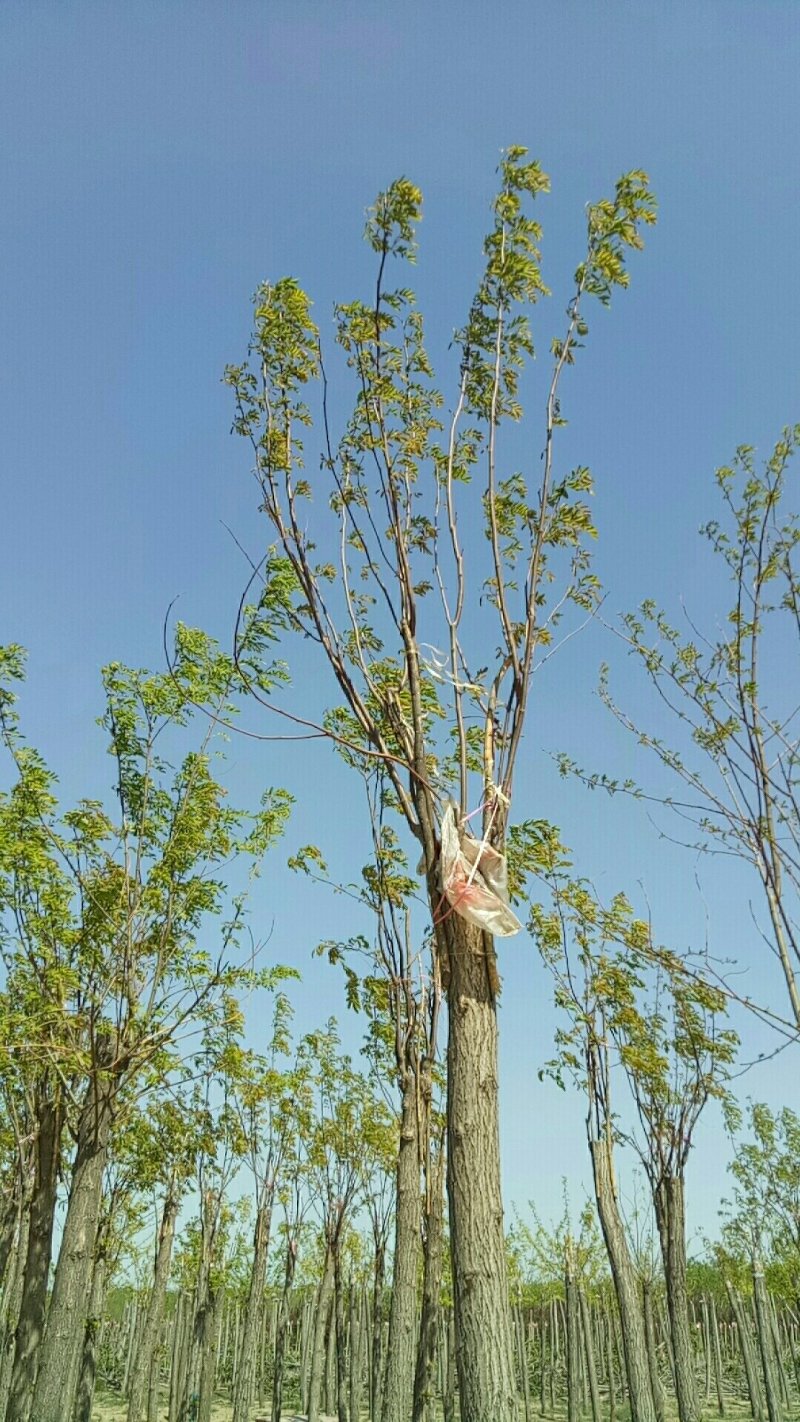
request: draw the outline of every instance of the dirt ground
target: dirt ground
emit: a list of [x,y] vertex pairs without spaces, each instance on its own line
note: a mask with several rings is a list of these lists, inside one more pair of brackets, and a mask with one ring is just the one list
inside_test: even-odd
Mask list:
[[[109,1395],[100,1394],[96,1397],[92,1412],[92,1422],[126,1422],[126,1407],[124,1402]],[[230,1403],[221,1401],[212,1409],[212,1422],[231,1422],[232,1410]],[[300,1414],[291,1413],[282,1413],[282,1422],[305,1422]],[[166,1404],[159,1412],[159,1422],[167,1422]],[[323,1415],[320,1422],[336,1422],[336,1418]],[[265,1410],[265,1415],[269,1416],[268,1406]],[[261,1415],[256,1412],[255,1417]]]

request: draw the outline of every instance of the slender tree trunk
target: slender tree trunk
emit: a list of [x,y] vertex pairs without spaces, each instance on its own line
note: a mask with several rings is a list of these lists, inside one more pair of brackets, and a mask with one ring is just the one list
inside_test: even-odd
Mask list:
[[608,1309],[604,1307],[604,1324],[606,1363],[606,1371],[609,1395],[609,1422],[615,1422],[616,1416],[617,1388],[616,1383],[615,1352],[615,1344],[612,1319]]
[[683,1178],[672,1174],[660,1180],[654,1193],[654,1202],[662,1253],[675,1375],[676,1393],[680,1422],[697,1422],[700,1415],[697,1398],[686,1276],[685,1212]]
[[433,1391],[434,1369],[440,1313],[440,1295],[441,1291],[445,1149],[440,1145],[432,1162],[429,1185],[429,1197],[425,1220],[422,1307],[414,1382],[412,1422],[422,1422],[424,1411]]
[[168,1422],[177,1422],[178,1413],[183,1389],[183,1367],[185,1355],[186,1317],[186,1295],[179,1293],[176,1305],[173,1322],[173,1333],[171,1354],[168,1417]]
[[233,1422],[248,1422],[253,1398],[256,1366],[256,1350],[263,1309],[271,1227],[272,1207],[272,1189],[265,1185],[265,1191],[258,1208],[255,1226],[252,1263],[241,1344],[238,1354],[238,1365],[234,1371]]
[[713,1295],[708,1300],[709,1323],[711,1342],[713,1369],[718,1406],[718,1411],[721,1417],[725,1415],[725,1404],[723,1371],[718,1318]]
[[349,1422],[359,1422],[361,1387],[361,1331],[356,1287],[352,1283],[349,1292],[349,1338],[350,1342],[349,1359]]
[[774,1350],[763,1271],[760,1261],[756,1260],[753,1264],[753,1293],[759,1346],[761,1357],[767,1409],[769,1422],[782,1422],[782,1411],[778,1379],[775,1362]]
[[19,1224],[19,1234],[11,1268],[4,1292],[3,1313],[2,1353],[0,1357],[0,1418],[5,1418],[15,1352],[15,1335],[21,1307],[30,1228],[30,1210],[24,1207]]
[[211,1284],[211,1270],[214,1257],[219,1205],[219,1199],[216,1191],[205,1191],[201,1204],[201,1249],[191,1324],[187,1319],[186,1340],[186,1359],[181,1391],[181,1398],[178,1414],[178,1422],[195,1422],[191,1414],[199,1408],[203,1380],[208,1382],[207,1361],[209,1354],[209,1339],[213,1337],[216,1324],[216,1303]]
[[521,1306],[516,1310],[515,1325],[518,1358],[524,1410],[525,1422],[531,1422],[531,1404],[527,1338],[523,1314]]
[[8,1191],[0,1212],[0,1295],[4,1294],[7,1281],[7,1274],[10,1275],[13,1268],[13,1258],[16,1239],[17,1241],[21,1206],[21,1173],[18,1169],[15,1179],[14,1188]]
[[448,1146],[447,1173],[458,1373],[462,1414],[470,1422],[515,1422],[516,1402],[500,1175],[498,1096],[498,1040],[495,955],[493,939],[453,913],[440,925],[446,934],[450,973],[448,993],[447,1108]]
[[203,1324],[200,1357],[199,1383],[197,1405],[197,1422],[211,1422],[211,1415],[215,1390],[218,1336],[218,1294],[215,1288],[209,1287],[206,1307],[203,1314]]
[[102,1199],[102,1183],[113,1116],[116,1083],[104,1068],[110,1050],[104,1045],[89,1085],[81,1112],[66,1215],[46,1323],[31,1410],[35,1422],[63,1422],[72,1410],[91,1290]]
[[744,1306],[740,1295],[735,1291],[730,1283],[726,1281],[726,1287],[737,1327],[739,1342],[754,1422],[765,1422],[766,1416],[763,1391],[759,1374],[759,1368],[754,1343],[749,1312]]
[[419,1148],[417,1118],[416,1076],[407,1068],[403,1081],[400,1132],[396,1174],[395,1241],[382,1416],[383,1422],[407,1422],[412,1413],[417,1335],[417,1295],[421,1218]]
[[601,1422],[601,1409],[595,1357],[592,1327],[591,1312],[584,1292],[579,1287],[578,1294],[583,1332],[584,1352],[592,1415],[593,1422]]
[[455,1361],[456,1347],[454,1309],[448,1309],[447,1318],[447,1362],[443,1400],[443,1416],[444,1422],[456,1422],[456,1372]]
[[297,1239],[290,1233],[287,1243],[283,1289],[276,1333],[274,1356],[272,1404],[272,1422],[280,1422],[281,1416],[286,1343],[289,1324],[289,1296],[295,1273],[297,1258]]
[[168,1191],[165,1199],[160,1223],[158,1243],[154,1266],[154,1275],[143,1328],[130,1379],[127,1422],[142,1422],[142,1415],[147,1405],[151,1368],[158,1341],[163,1314],[170,1269],[175,1228],[179,1207],[179,1196],[172,1186]]
[[649,1280],[643,1282],[643,1308],[649,1371],[656,1418],[656,1422],[665,1422],[665,1399],[658,1368],[657,1344],[652,1294],[652,1286]]
[[318,1296],[314,1324],[309,1385],[308,1410],[308,1422],[319,1422],[320,1403],[326,1358],[325,1344],[334,1282],[333,1272],[334,1268],[332,1251],[328,1248],[326,1254],[324,1268]]
[[567,1422],[578,1422],[580,1414],[580,1354],[581,1332],[577,1283],[575,1275],[574,1250],[572,1242],[568,1240],[566,1253],[565,1290],[567,1329]]
[[767,1295],[768,1310],[774,1343],[774,1354],[776,1362],[776,1367],[784,1408],[789,1409],[791,1405],[791,1397],[787,1375],[785,1367],[782,1342],[779,1321],[773,1296]]
[[337,1237],[334,1249],[334,1281],[335,1357],[336,1379],[335,1387],[338,1422],[348,1422],[347,1361],[345,1339],[344,1286],[341,1273],[340,1239]]
[[649,1370],[643,1314],[640,1302],[637,1275],[630,1252],[617,1196],[610,1142],[605,1138],[589,1141],[597,1207],[611,1270],[621,1323],[623,1354],[632,1416],[639,1422],[657,1422]]
[[40,1093],[37,1105],[38,1123],[35,1151],[35,1172],[33,1190],[29,1208],[29,1223],[20,1308],[16,1329],[14,1357],[5,1416],[7,1422],[25,1422],[29,1415],[45,1321],[57,1192],[63,1114],[60,1104]]
[[383,1345],[382,1310],[385,1270],[385,1253],[382,1242],[376,1246],[374,1265],[372,1316],[372,1330],[370,1364],[370,1389],[372,1422],[381,1422],[381,1411],[383,1390],[382,1383]]
[[[87,1318],[77,1386],[73,1422],[91,1422],[97,1370],[97,1353],[104,1306],[106,1285],[106,1259],[102,1251],[96,1261],[93,1275],[88,1318]],[[103,1231],[104,1239],[107,1232]]]

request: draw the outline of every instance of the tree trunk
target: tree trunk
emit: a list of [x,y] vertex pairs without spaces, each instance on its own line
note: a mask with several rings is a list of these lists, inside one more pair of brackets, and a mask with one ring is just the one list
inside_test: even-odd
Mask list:
[[657,1422],[665,1422],[665,1399],[658,1368],[657,1345],[651,1283],[647,1279],[643,1284],[643,1306],[647,1352],[652,1394]]
[[203,1315],[202,1336],[199,1361],[200,1365],[197,1405],[197,1422],[211,1422],[211,1416],[215,1389],[218,1333],[218,1297],[217,1290],[209,1286],[206,1306]]
[[3,1309],[2,1352],[0,1356],[0,1419],[5,1417],[14,1360],[16,1327],[20,1313],[30,1230],[30,1210],[24,1207],[19,1223],[19,1234],[4,1292]]
[[349,1422],[359,1422],[361,1389],[361,1330],[356,1286],[351,1284],[349,1294],[349,1337],[350,1341],[349,1364]]
[[782,1411],[777,1372],[775,1362],[774,1350],[763,1271],[760,1261],[753,1261],[753,1291],[758,1339],[761,1358],[769,1422],[782,1422]]
[[522,1307],[518,1307],[516,1318],[516,1333],[520,1378],[522,1388],[525,1422],[531,1422],[531,1404],[527,1341]]
[[448,1147],[447,1173],[458,1374],[462,1414],[470,1422],[515,1422],[516,1402],[501,1190],[498,1103],[498,1028],[495,996],[496,976],[494,945],[490,937],[453,913],[439,926],[446,936],[450,975],[448,993],[447,1106]]
[[333,1274],[333,1257],[330,1248],[327,1248],[324,1268],[318,1296],[314,1324],[309,1385],[308,1410],[308,1422],[319,1422],[319,1411],[326,1357],[325,1345],[334,1279]]
[[287,1244],[284,1281],[275,1341],[272,1401],[272,1422],[280,1422],[282,1406],[283,1382],[287,1334],[289,1325],[289,1296],[295,1273],[297,1258],[297,1239],[290,1233]]
[[447,1362],[443,1400],[443,1414],[444,1422],[456,1422],[456,1374],[455,1361],[456,1347],[454,1309],[447,1309]]
[[254,1233],[253,1256],[241,1343],[234,1378],[233,1422],[248,1422],[253,1396],[256,1367],[256,1353],[263,1308],[272,1214],[272,1188],[264,1187],[265,1191],[258,1209]]
[[615,1343],[612,1318],[609,1310],[604,1307],[604,1331],[606,1362],[606,1372],[609,1396],[609,1422],[616,1422],[617,1387],[616,1382],[615,1351]]
[[164,1203],[160,1225],[153,1280],[141,1338],[136,1354],[129,1386],[129,1399],[127,1413],[127,1422],[142,1422],[142,1416],[148,1404],[150,1374],[160,1332],[170,1268],[175,1229],[179,1206],[179,1196],[172,1186],[168,1191]]
[[116,1082],[103,1069],[100,1061],[89,1084],[79,1119],[76,1152],[72,1170],[68,1203],[45,1329],[31,1410],[35,1422],[62,1422],[71,1414],[90,1298],[100,1217],[103,1177],[113,1116]]
[[680,1422],[698,1422],[699,1414],[694,1367],[694,1359],[687,1293],[684,1188],[682,1176],[664,1176],[658,1183],[654,1193],[654,1202],[662,1253],[675,1375],[676,1395]]
[[170,1367],[168,1422],[177,1422],[178,1413],[183,1389],[183,1372],[186,1353],[185,1345],[186,1333],[186,1296],[179,1292],[173,1316],[173,1330]]
[[96,1261],[93,1275],[89,1308],[80,1363],[73,1422],[91,1422],[97,1367],[97,1351],[105,1298],[106,1276],[106,1260],[102,1252]]
[[370,1361],[370,1389],[372,1422],[381,1422],[381,1411],[383,1391],[382,1380],[383,1348],[382,1310],[385,1273],[385,1253],[383,1244],[379,1243],[376,1247],[374,1264],[372,1316],[372,1331]]
[[726,1281],[726,1287],[733,1314],[735,1318],[749,1396],[752,1416],[755,1422],[764,1422],[765,1414],[763,1394],[758,1372],[758,1367],[749,1320],[741,1299],[730,1283]]
[[445,1155],[441,1143],[431,1166],[425,1231],[422,1306],[414,1381],[412,1422],[422,1422],[424,1411],[433,1391],[433,1380],[440,1312],[440,1300],[442,1269],[444,1171]]
[[579,1288],[578,1294],[583,1332],[584,1353],[591,1405],[592,1416],[593,1422],[601,1422],[601,1410],[594,1347],[591,1316],[590,1309],[583,1290]]
[[417,1291],[421,1220],[419,1147],[417,1117],[416,1076],[407,1069],[403,1085],[399,1144],[396,1172],[395,1242],[382,1417],[383,1422],[407,1422],[412,1413],[417,1335]]
[[335,1314],[335,1362],[336,1376],[335,1391],[338,1422],[348,1422],[348,1406],[347,1361],[345,1339],[344,1286],[341,1274],[340,1240],[338,1236],[334,1248],[334,1292]]
[[22,1185],[22,1172],[18,1169],[16,1173],[14,1188],[9,1190],[3,1203],[0,1219],[0,1296],[5,1292],[6,1278],[13,1268],[13,1257],[15,1242],[18,1237],[18,1230],[20,1217]]
[[581,1333],[578,1296],[578,1288],[575,1276],[574,1253],[572,1243],[568,1240],[566,1256],[565,1290],[567,1325],[567,1422],[578,1422],[580,1411],[580,1351]]
[[219,1214],[219,1197],[215,1191],[210,1190],[205,1193],[201,1202],[201,1249],[191,1324],[187,1319],[185,1368],[182,1381],[180,1406],[178,1412],[178,1422],[196,1422],[204,1377],[207,1383],[207,1360],[209,1352],[209,1339],[213,1334],[216,1322],[216,1302],[212,1291],[211,1276]]
[[37,1104],[38,1125],[35,1149],[35,1172],[33,1190],[29,1208],[29,1223],[20,1308],[16,1329],[14,1355],[9,1394],[5,1415],[6,1422],[25,1422],[29,1414],[45,1321],[58,1181],[63,1115],[61,1105],[40,1092]]
[[611,1270],[622,1328],[623,1355],[632,1415],[638,1422],[657,1422],[649,1371],[644,1323],[636,1272],[630,1252],[617,1197],[610,1143],[604,1138],[589,1141],[597,1207]]
[[724,1380],[717,1313],[713,1296],[708,1301],[709,1324],[712,1354],[712,1359],[719,1414],[725,1416]]

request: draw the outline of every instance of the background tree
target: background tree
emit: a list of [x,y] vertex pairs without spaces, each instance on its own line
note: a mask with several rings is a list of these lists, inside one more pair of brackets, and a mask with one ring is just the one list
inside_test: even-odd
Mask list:
[[[83,800],[73,811],[58,812],[54,775],[23,741],[15,708],[15,688],[25,669],[21,648],[4,648],[0,657],[0,731],[18,778],[0,800],[0,949],[23,1003],[30,1008],[30,1039],[43,1059],[40,1088],[27,1096],[46,1116],[66,1092],[74,1141],[66,1214],[41,1345],[20,1337],[17,1372],[22,1397],[40,1422],[62,1419],[75,1390],[89,1304],[110,1136],[122,1096],[189,1019],[214,1012],[237,977],[255,978],[231,959],[243,917],[243,899],[234,900],[213,949],[198,942],[200,930],[225,907],[225,886],[216,874],[238,852],[259,860],[283,825],[291,802],[283,792],[269,792],[255,816],[227,807],[224,789],[211,774],[210,751],[217,727],[213,717],[206,721],[198,749],[185,750],[176,771],[166,758],[171,734],[178,740],[199,706],[230,714],[238,672],[202,634],[178,628],[175,666],[160,677],[111,665],[104,672],[106,710],[103,719],[116,772],[117,819],[113,821],[99,801]],[[40,1328],[42,1282],[31,1315],[34,1336]],[[34,1264],[41,1282],[47,1271],[44,1255]],[[32,1245],[47,1238],[44,1226],[30,1236]],[[38,1363],[31,1401],[31,1363]]]
[[[703,531],[733,586],[727,616],[716,618],[714,631],[703,631],[687,613],[688,631],[681,632],[651,599],[623,618],[619,634],[640,665],[681,738],[677,743],[634,720],[612,697],[606,668],[601,678],[601,696],[613,713],[679,782],[677,795],[650,785],[643,792],[633,781],[580,771],[568,757],[562,757],[562,770],[579,774],[589,785],[655,798],[702,832],[691,848],[734,855],[756,868],[767,913],[766,926],[755,933],[777,959],[783,979],[794,1037],[800,1026],[798,891],[800,887],[800,817],[798,741],[790,668],[800,626],[800,589],[798,563],[800,524],[790,472],[800,439],[800,426],[786,428],[761,469],[750,446],[740,446],[731,465],[717,469],[716,480],[723,505],[723,516],[708,523]],[[777,1015],[761,1012],[780,1031],[787,1026]]]

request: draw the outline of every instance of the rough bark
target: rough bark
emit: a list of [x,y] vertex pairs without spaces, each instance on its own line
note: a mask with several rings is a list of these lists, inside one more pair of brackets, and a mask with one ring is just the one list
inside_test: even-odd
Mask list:
[[89,1307],[80,1362],[73,1422],[91,1422],[97,1371],[97,1351],[105,1298],[106,1282],[106,1260],[102,1252],[96,1261],[93,1276]]
[[412,1071],[407,1070],[403,1080],[399,1147],[396,1171],[395,1241],[382,1418],[384,1422],[408,1422],[413,1404],[417,1334],[417,1295],[421,1218],[419,1150],[417,1117],[416,1079]]
[[657,1422],[648,1363],[643,1313],[640,1302],[637,1275],[630,1252],[617,1196],[610,1142],[604,1138],[589,1141],[596,1201],[614,1285],[622,1328],[623,1356],[632,1416],[639,1422]]
[[63,1422],[72,1410],[91,1291],[101,1206],[103,1176],[113,1115],[114,1083],[108,1073],[98,1068],[90,1081],[80,1115],[67,1209],[46,1323],[31,1410],[35,1422]]
[[683,1178],[677,1175],[666,1175],[658,1183],[654,1193],[654,1202],[662,1253],[672,1348],[677,1403],[680,1422],[696,1422],[699,1417],[687,1288],[686,1267],[685,1215]]
[[20,1198],[21,1186],[20,1181],[21,1173],[17,1171],[13,1188],[7,1190],[3,1204],[0,1208],[0,1295],[2,1295],[6,1281],[6,1277],[13,1267],[13,1254],[18,1232],[21,1202]]
[[429,1196],[425,1218],[425,1230],[422,1305],[414,1382],[412,1422],[422,1422],[425,1408],[432,1395],[434,1383],[434,1369],[439,1323],[442,1259],[444,1176],[444,1152],[441,1145],[433,1161],[430,1173]]
[[252,1264],[240,1348],[234,1378],[233,1422],[248,1422],[253,1396],[256,1367],[256,1351],[262,1316],[269,1249],[272,1213],[272,1191],[267,1187],[257,1212],[254,1235]]
[[5,1416],[7,1398],[9,1393],[15,1350],[15,1336],[21,1305],[30,1228],[30,1211],[25,1207],[19,1225],[19,1235],[4,1293],[3,1310],[2,1353],[0,1357],[0,1419]]
[[5,1414],[6,1422],[25,1422],[29,1415],[45,1320],[57,1192],[63,1114],[60,1104],[43,1091],[37,1102],[38,1127],[35,1148],[35,1174],[29,1210],[29,1225],[19,1314],[16,1328],[14,1354],[9,1393]]
[[142,1416],[148,1404],[149,1381],[163,1316],[179,1202],[178,1192],[173,1188],[167,1191],[161,1217],[152,1286],[145,1316],[143,1328],[130,1379],[127,1422],[142,1422]]
[[493,940],[453,913],[445,921],[450,977],[448,992],[447,1105],[448,1146],[447,1176],[456,1337],[456,1358],[462,1414],[470,1422],[515,1422],[516,1400],[501,1191],[498,1101],[498,1032],[495,993],[497,982]]

